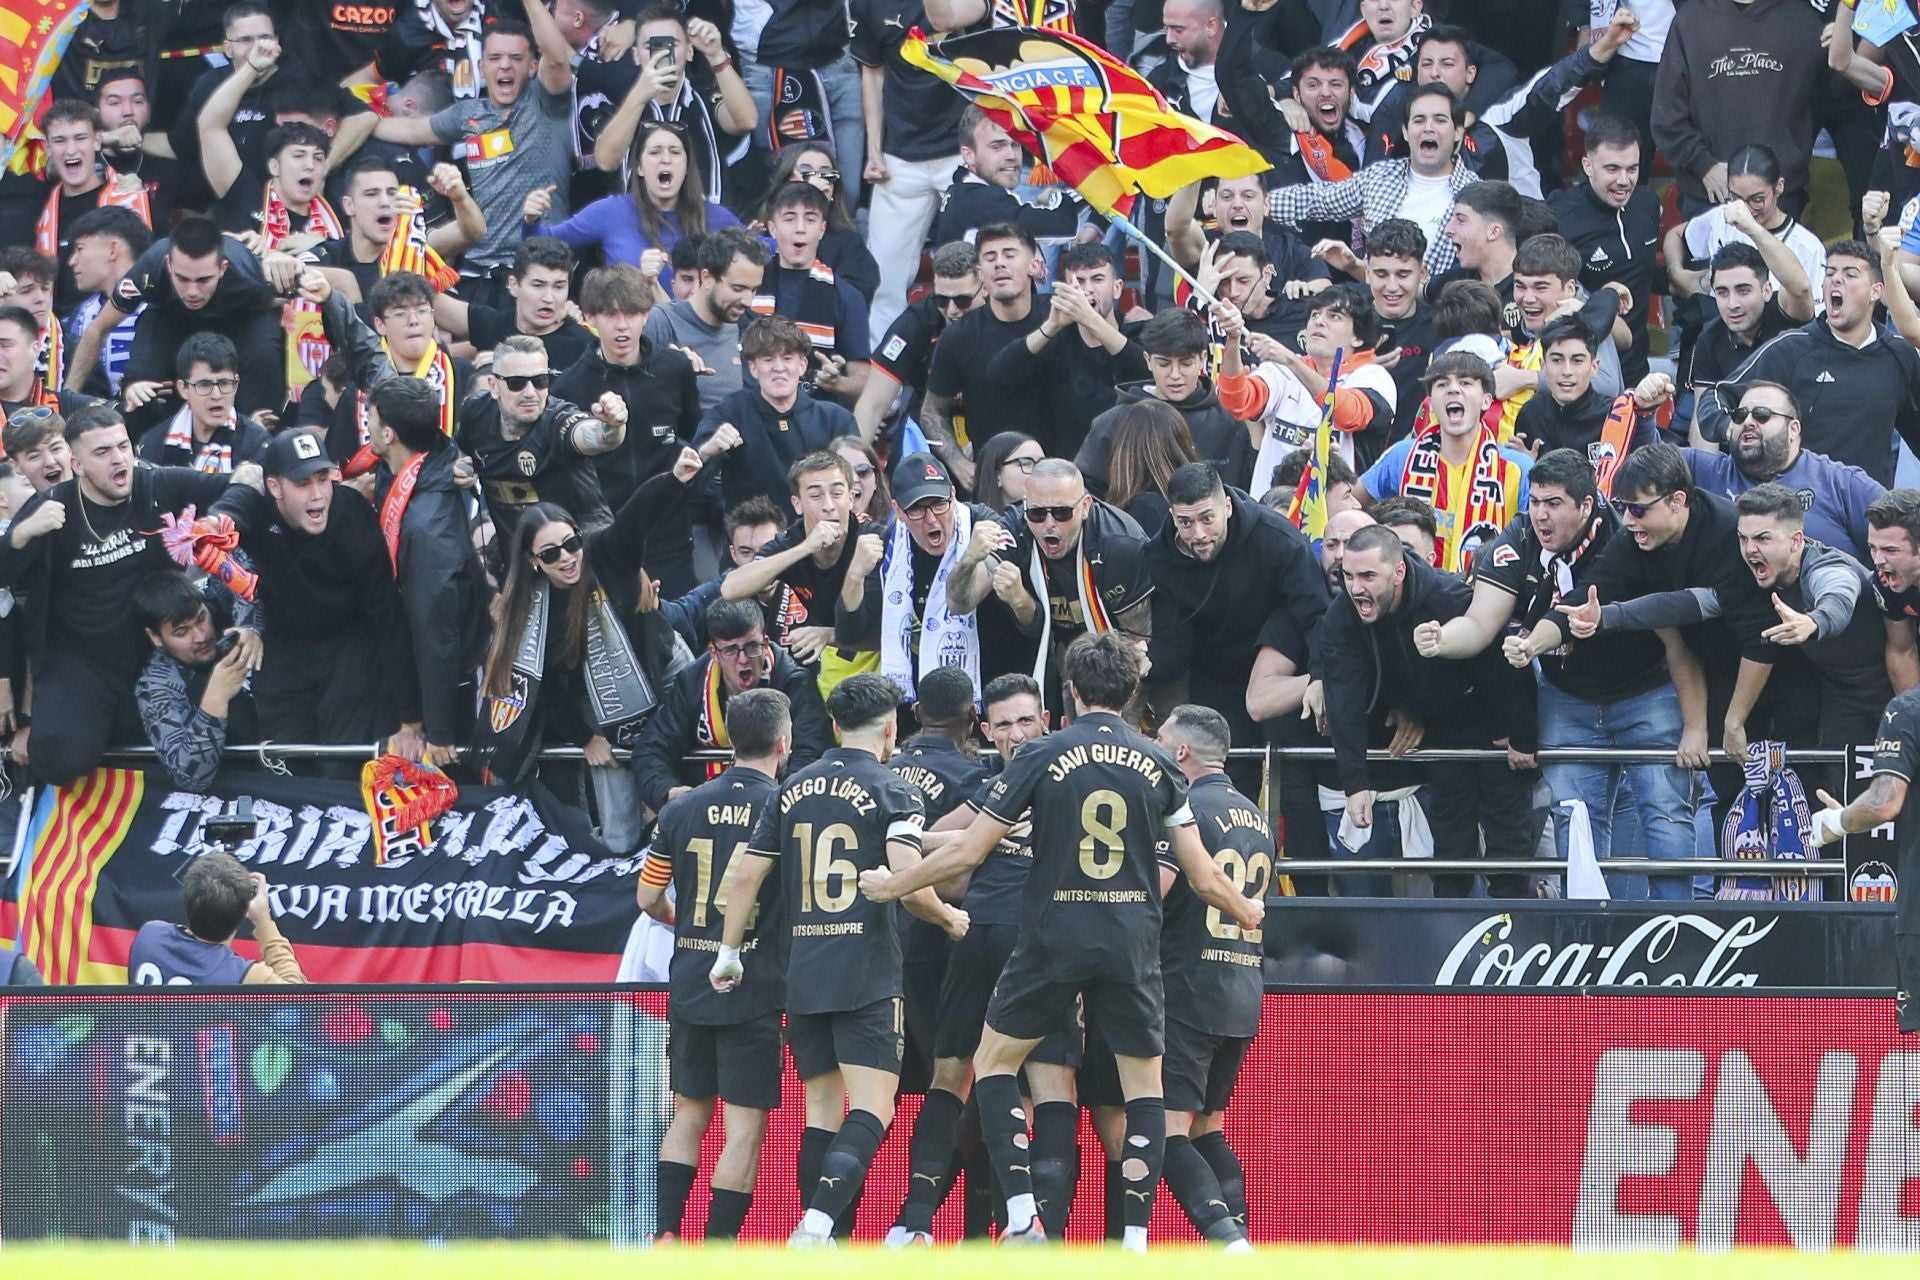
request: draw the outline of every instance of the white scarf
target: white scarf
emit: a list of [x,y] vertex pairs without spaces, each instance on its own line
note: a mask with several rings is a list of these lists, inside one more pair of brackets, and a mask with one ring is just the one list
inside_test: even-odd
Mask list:
[[882,564],[883,606],[881,673],[894,681],[911,699],[919,678],[943,666],[960,666],[970,677],[977,691],[980,686],[980,649],[977,618],[974,614],[954,615],[947,605],[947,581],[971,537],[972,514],[968,504],[955,498],[951,506],[955,525],[928,591],[916,665],[913,655],[913,549],[904,519],[893,521],[888,548]]
[[[1045,691],[1053,627],[1050,589],[1038,537],[1033,537],[1029,568],[1030,587],[1038,604],[1042,627],[1033,676]],[[1111,621],[1097,590],[1089,591],[1091,575],[1086,560],[1085,548],[1089,534],[1084,522],[1073,553],[1073,580],[1087,634],[1105,634],[1111,627]]]

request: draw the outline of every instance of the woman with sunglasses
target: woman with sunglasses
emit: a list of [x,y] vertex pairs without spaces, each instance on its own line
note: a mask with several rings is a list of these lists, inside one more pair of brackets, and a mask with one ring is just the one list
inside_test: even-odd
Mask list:
[[818,260],[833,269],[835,275],[853,285],[865,298],[872,299],[879,285],[879,268],[854,222],[839,165],[829,143],[811,139],[782,149],[775,161],[768,192],[778,192],[788,181],[803,181],[813,186],[829,199],[828,229],[817,251]]
[[583,532],[571,513],[549,502],[530,505],[507,536],[509,551],[505,583],[493,606],[493,635],[484,670],[485,712],[480,719],[480,748],[495,779],[512,787],[532,773],[543,745],[580,745],[592,769],[604,840],[619,853],[637,847],[639,806],[631,774],[616,764],[611,748],[629,744],[657,702],[659,690],[687,655],[659,606],[658,584],[644,569],[652,537],[683,504],[702,463],[693,448],[683,447],[671,471],[645,482],[604,529]]
[[[626,195],[609,196],[590,204],[560,224],[549,226],[544,220],[553,196],[549,188],[535,188],[523,203],[523,236],[549,235],[576,249],[599,247],[608,263],[639,264],[647,249],[660,249],[664,260],[681,237],[705,234],[740,222],[724,205],[707,200],[699,169],[691,161],[683,129],[669,121],[651,121],[640,128],[635,145],[635,159]],[[659,277],[664,296],[671,297],[672,269],[670,260],[662,261]]]
[[889,481],[875,449],[857,436],[849,435],[832,440],[829,449],[844,459],[852,467],[855,478],[853,496],[854,509],[883,527],[890,519],[892,498]]
[[1043,447],[1033,437],[1017,431],[1005,431],[992,436],[979,448],[974,489],[975,502],[1002,512],[1014,504],[1025,500],[1028,479],[1035,465],[1046,457]]

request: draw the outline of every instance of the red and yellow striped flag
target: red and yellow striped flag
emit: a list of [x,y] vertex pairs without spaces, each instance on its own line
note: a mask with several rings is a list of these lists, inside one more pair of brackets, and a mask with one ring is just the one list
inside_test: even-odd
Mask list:
[[45,104],[47,86],[68,45],[90,7],[90,0],[0,0],[0,139],[4,139],[0,159],[10,166],[26,125],[35,120]]
[[136,770],[103,767],[69,785],[42,790],[28,836],[24,885],[20,898],[20,947],[53,985],[127,982],[124,967],[102,963],[91,956],[95,898],[101,871],[124,843],[143,795],[144,776]]
[[408,205],[397,217],[379,262],[381,276],[407,271],[422,275],[436,291],[447,291],[459,281],[458,272],[447,264],[428,242],[426,222],[420,211],[417,198],[411,188],[403,188],[402,194]]
[[1068,32],[1027,27],[1002,27],[930,42],[917,27],[902,46],[902,57],[953,85],[1103,214],[1129,214],[1136,194],[1164,198],[1204,177],[1245,177],[1271,167],[1260,153],[1230,133],[1174,111],[1145,78],[1098,46]]

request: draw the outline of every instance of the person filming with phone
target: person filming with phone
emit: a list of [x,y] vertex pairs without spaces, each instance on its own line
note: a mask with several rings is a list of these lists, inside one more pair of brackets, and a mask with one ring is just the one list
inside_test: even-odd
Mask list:
[[257,636],[245,626],[218,627],[208,602],[183,571],[171,569],[154,572],[136,585],[132,600],[133,612],[154,649],[134,688],[146,737],[176,787],[201,794],[212,788],[227,741],[255,742],[257,721],[246,681],[258,662],[261,647]]

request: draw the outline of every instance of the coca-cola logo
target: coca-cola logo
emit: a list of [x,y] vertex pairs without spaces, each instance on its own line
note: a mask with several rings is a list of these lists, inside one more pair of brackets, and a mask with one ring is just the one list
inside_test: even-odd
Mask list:
[[1451,948],[1435,979],[1436,985],[1534,987],[1600,986],[1662,986],[1700,988],[1756,987],[1761,975],[1741,965],[1742,953],[1769,935],[1779,921],[1744,915],[1725,923],[1692,913],[1649,916],[1617,943],[1577,942],[1559,944],[1513,941],[1515,916],[1503,913],[1487,916],[1462,934]]

